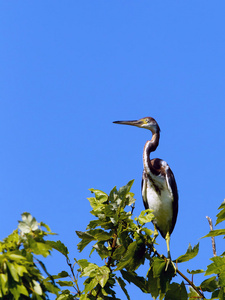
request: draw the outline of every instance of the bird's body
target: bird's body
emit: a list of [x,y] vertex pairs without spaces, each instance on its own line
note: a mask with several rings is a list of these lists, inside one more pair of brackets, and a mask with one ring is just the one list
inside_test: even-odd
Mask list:
[[151,130],[152,134],[152,139],[146,142],[143,153],[143,163],[144,167],[142,179],[142,195],[145,208],[151,208],[155,217],[153,224],[160,232],[164,239],[165,237],[167,244],[168,256],[170,259],[170,250],[169,246],[170,236],[173,231],[176,222],[178,210],[178,195],[176,182],[172,171],[166,162],[158,158],[150,159],[150,153],[156,150],[159,143],[160,129],[156,121],[153,118],[148,117],[135,121],[117,121],[113,123],[131,125]]
[[174,211],[173,206],[174,196],[170,186],[167,182],[170,180],[168,175],[171,171],[168,165],[164,161],[156,159],[150,162],[154,164],[156,160],[158,164],[165,166],[166,170],[166,174],[160,175],[155,176],[152,172],[147,173],[145,169],[143,172],[142,181],[142,194],[144,205],[146,209],[148,208],[153,210],[154,212],[155,219],[154,223],[157,228],[160,232],[163,237],[165,238],[168,231],[171,234],[174,228],[175,222],[174,224],[173,219],[176,219],[177,211]]

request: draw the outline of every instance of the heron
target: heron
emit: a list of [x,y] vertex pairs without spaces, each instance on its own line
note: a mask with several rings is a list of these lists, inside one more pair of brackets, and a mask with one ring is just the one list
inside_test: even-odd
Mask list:
[[155,217],[153,221],[155,230],[154,233],[154,241],[159,231],[164,239],[166,240],[167,250],[167,257],[169,261],[171,261],[170,246],[170,237],[174,229],[178,212],[178,193],[177,186],[173,172],[167,163],[163,160],[158,158],[150,159],[150,154],[157,149],[160,137],[160,127],[154,118],[150,117],[146,117],[138,120],[128,121],[118,121],[112,122],[118,124],[129,125],[147,129],[152,132],[152,138],[145,143],[143,154],[143,164],[144,168],[142,178],[142,196],[145,209],[151,209]]

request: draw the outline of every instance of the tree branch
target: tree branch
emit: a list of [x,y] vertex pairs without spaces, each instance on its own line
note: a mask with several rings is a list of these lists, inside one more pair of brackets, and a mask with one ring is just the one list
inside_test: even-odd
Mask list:
[[[215,258],[217,255],[216,250],[215,237],[211,237],[212,244],[213,254]],[[206,216],[207,219],[209,223],[210,229],[211,232],[213,229],[212,219],[210,217]]]

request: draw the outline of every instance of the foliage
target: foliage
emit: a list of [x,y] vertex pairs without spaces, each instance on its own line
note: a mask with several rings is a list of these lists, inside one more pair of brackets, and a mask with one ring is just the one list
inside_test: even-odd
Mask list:
[[[0,244],[0,299],[44,299],[48,299],[48,293],[58,294],[59,289],[56,285],[53,279],[48,273],[44,263],[33,256],[35,255],[41,255],[46,258],[51,252],[52,248],[44,239],[45,236],[52,234],[49,227],[43,223],[39,223],[29,213],[24,213],[17,229],[5,239]],[[50,277],[44,278],[39,268],[40,268]]]
[[[53,234],[46,224],[37,222],[30,214],[24,213],[17,229],[0,243],[0,299],[48,299],[49,295],[53,294],[57,300],[68,300],[77,299],[84,300],[116,299],[115,285],[119,286],[123,292],[126,299],[131,300],[127,287],[127,283],[136,285],[143,293],[150,294],[153,298],[169,300],[205,299],[204,292],[211,299],[225,299],[225,254],[211,258],[211,262],[208,266],[206,271],[200,269],[196,270],[187,270],[188,276],[197,276],[202,273],[208,277],[198,287],[174,266],[192,259],[197,256],[199,249],[199,244],[193,247],[189,246],[185,253],[172,262],[158,253],[155,247],[156,238],[153,231],[148,228],[148,223],[154,221],[154,216],[151,210],[145,210],[137,217],[133,218],[133,213],[135,201],[133,193],[130,192],[133,181],[129,181],[127,185],[117,190],[115,186],[108,195],[100,190],[90,189],[94,196],[88,199],[92,208],[91,214],[95,217],[88,225],[85,231],[76,231],[80,241],[77,246],[78,250],[82,252],[84,248],[91,245],[90,256],[94,251],[100,257],[103,262],[101,266],[86,259],[75,260],[71,263],[67,247],[60,241],[54,241],[46,240],[46,237]],[[61,253],[65,258],[68,270],[52,276],[48,272],[44,264],[38,257],[47,257],[54,249]],[[225,202],[218,208],[221,210],[217,216],[217,225],[225,220]],[[212,237],[225,234],[225,229],[212,230],[204,237]],[[148,266],[147,274],[142,275],[140,269],[143,264]],[[182,276],[181,283],[175,282],[175,277]],[[83,289],[79,282],[83,277]]]

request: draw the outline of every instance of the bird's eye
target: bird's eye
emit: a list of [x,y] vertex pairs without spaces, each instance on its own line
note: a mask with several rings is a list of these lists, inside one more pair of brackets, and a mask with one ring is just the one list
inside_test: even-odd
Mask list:
[[149,123],[149,119],[145,119],[146,123]]

